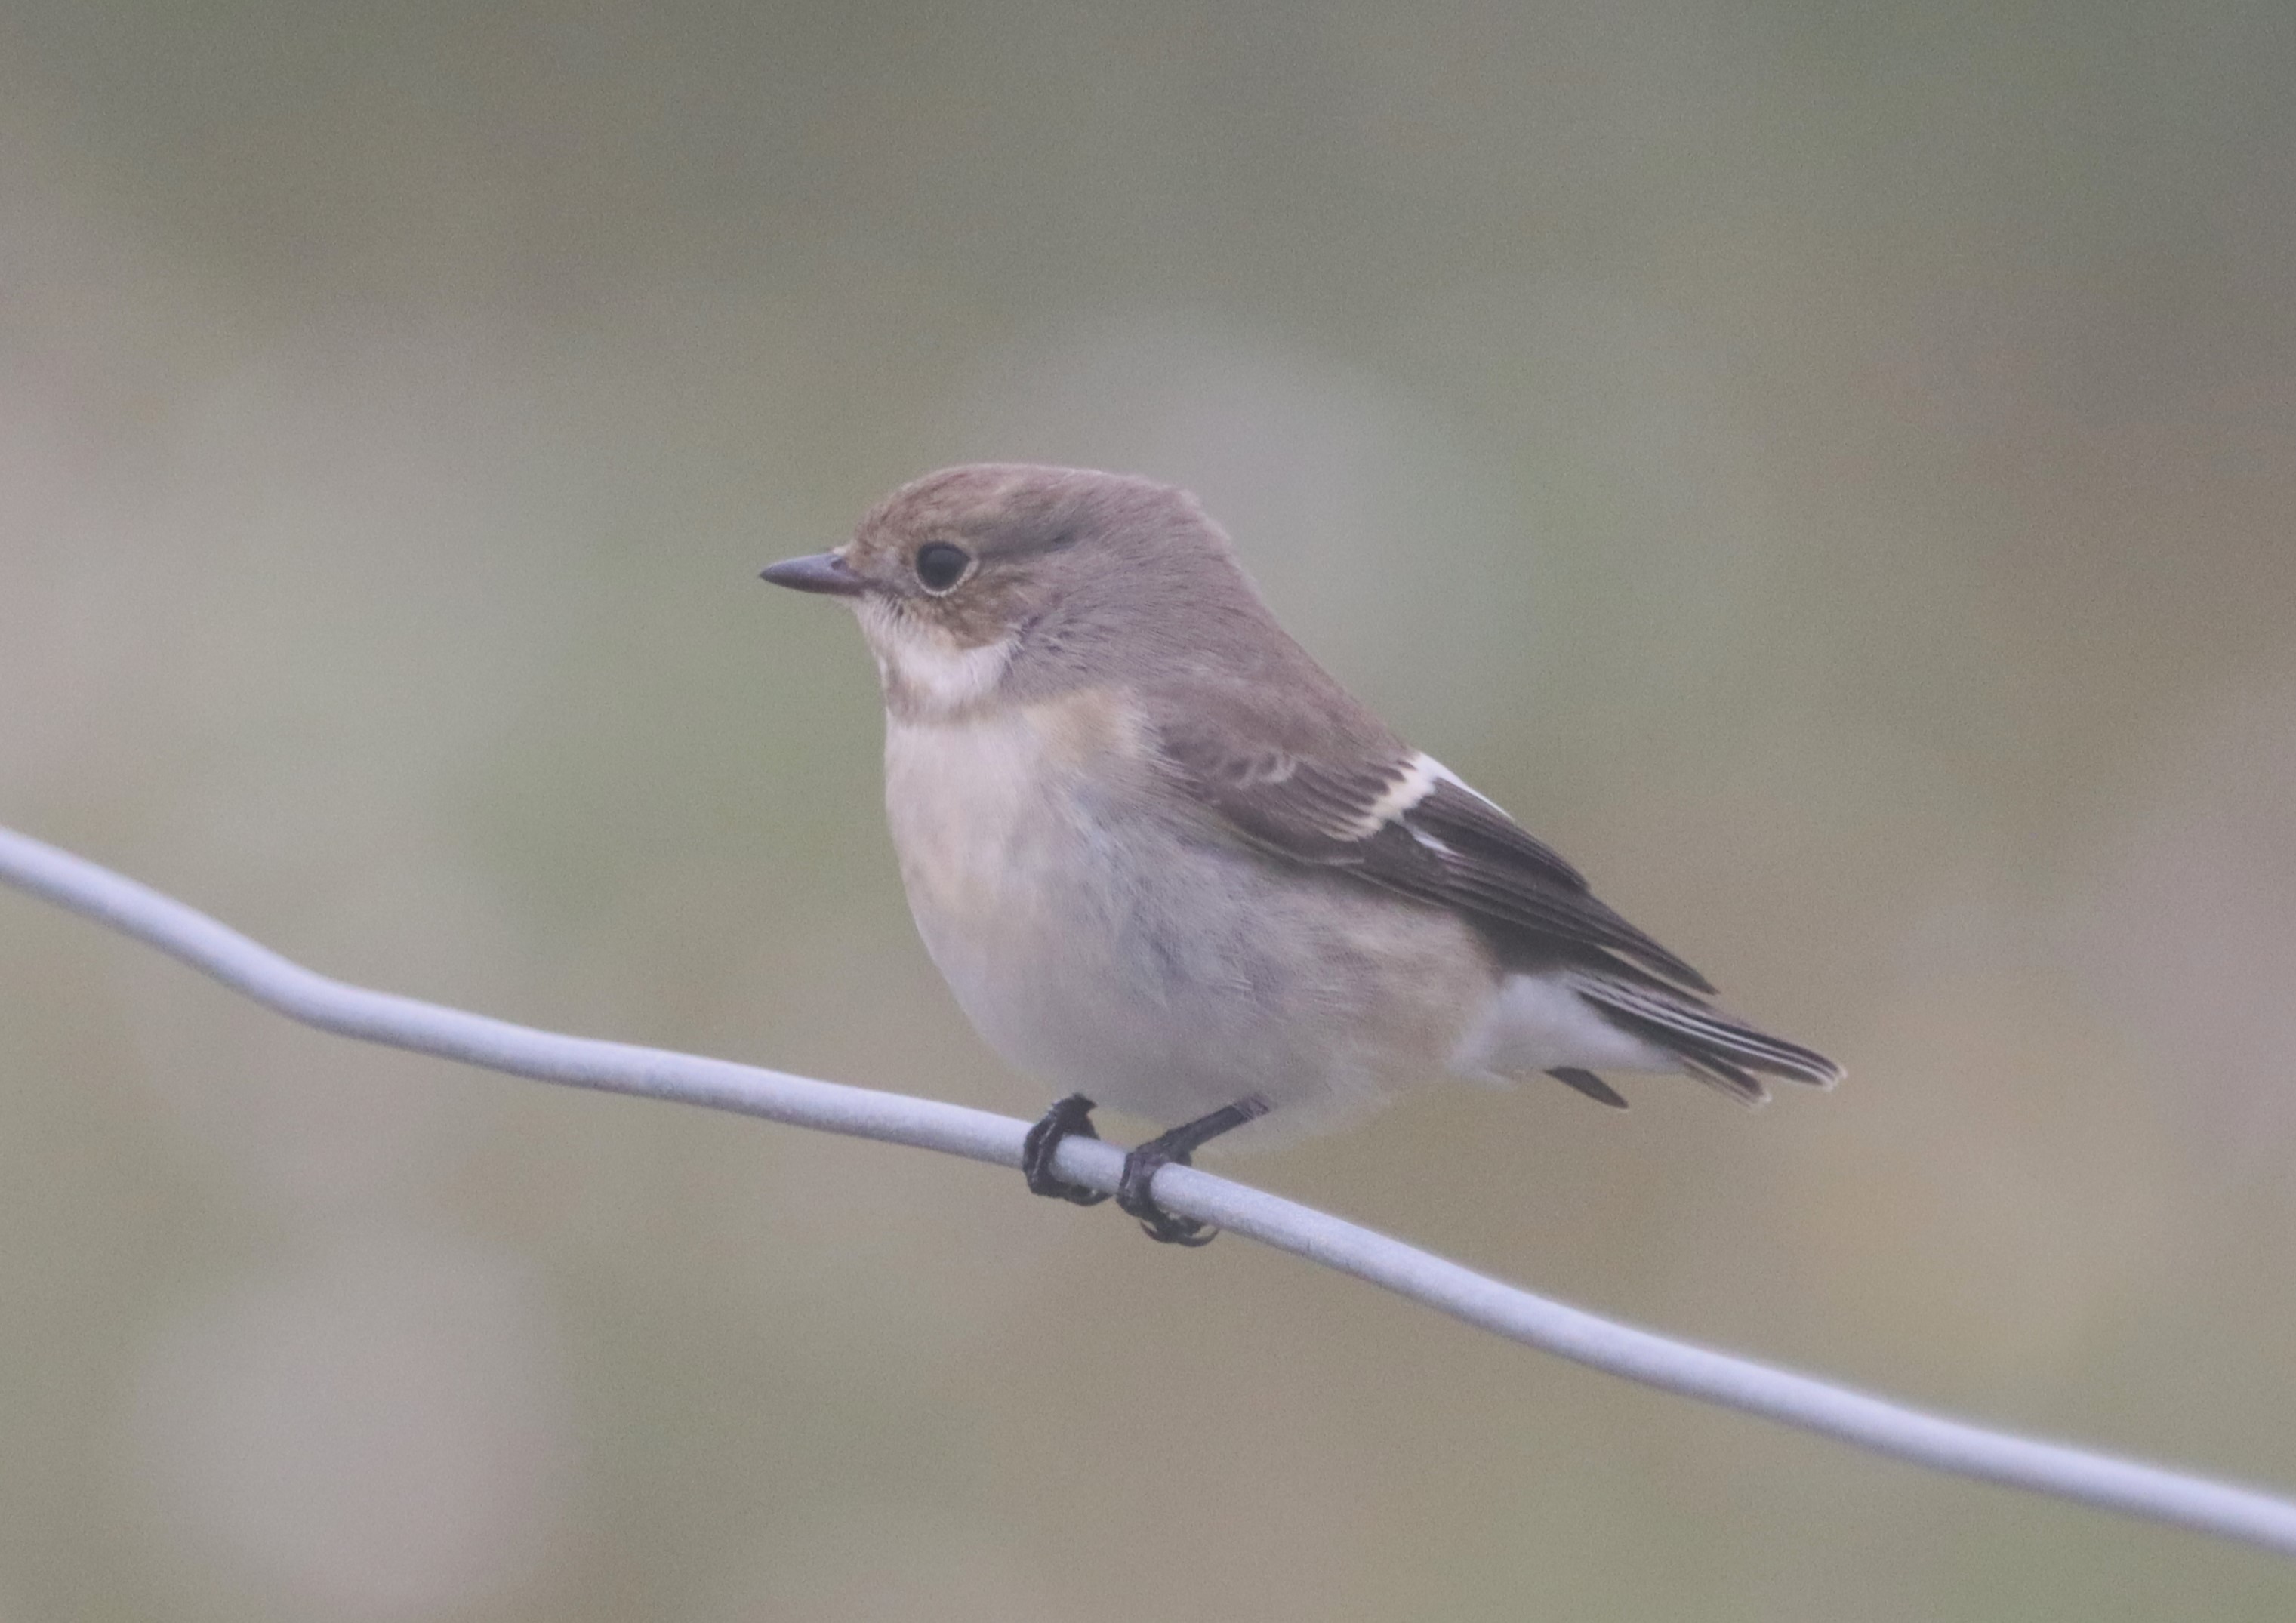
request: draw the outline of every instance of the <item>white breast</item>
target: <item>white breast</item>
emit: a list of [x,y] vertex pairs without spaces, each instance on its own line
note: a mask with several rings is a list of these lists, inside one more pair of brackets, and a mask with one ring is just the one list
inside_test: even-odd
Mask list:
[[931,940],[939,930],[964,923],[984,926],[1011,905],[1040,864],[1039,848],[1062,812],[1055,802],[1059,788],[1042,724],[1023,708],[1009,707],[951,721],[887,720],[886,785],[889,821],[910,898]]
[[1099,958],[1106,930],[1093,927],[1119,877],[1094,861],[1093,785],[1125,773],[1131,733],[1125,716],[1102,694],[1080,694],[1036,706],[993,705],[936,721],[888,717],[886,766],[889,821],[913,915],[929,952],[972,1023],[1010,1062],[1042,1076],[1059,1075],[1071,1062],[1047,1048],[1097,1001],[1117,996],[1121,975]]

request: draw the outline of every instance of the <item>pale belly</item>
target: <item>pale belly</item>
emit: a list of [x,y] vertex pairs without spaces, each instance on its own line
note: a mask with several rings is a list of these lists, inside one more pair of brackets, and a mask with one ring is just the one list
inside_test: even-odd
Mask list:
[[1466,926],[1438,911],[1399,906],[1341,879],[1273,867],[1271,859],[1194,836],[1150,808],[1119,814],[1091,786],[1107,775],[1081,770],[1095,750],[1112,747],[1083,716],[1048,706],[985,720],[891,725],[887,753],[889,815],[911,908],[926,947],[970,1020],[1000,1055],[1055,1092],[1080,1091],[1109,1107],[1168,1125],[1255,1094],[1275,1111],[1248,1132],[1260,1141],[1325,1127],[1414,1080],[1440,1073],[1492,991],[1481,949]]

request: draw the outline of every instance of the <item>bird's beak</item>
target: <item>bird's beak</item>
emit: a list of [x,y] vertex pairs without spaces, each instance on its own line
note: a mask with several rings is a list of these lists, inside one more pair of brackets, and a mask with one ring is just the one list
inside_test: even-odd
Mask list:
[[858,594],[865,589],[864,580],[850,570],[841,557],[834,552],[796,557],[773,564],[761,572],[761,578],[771,584],[808,593],[850,596]]

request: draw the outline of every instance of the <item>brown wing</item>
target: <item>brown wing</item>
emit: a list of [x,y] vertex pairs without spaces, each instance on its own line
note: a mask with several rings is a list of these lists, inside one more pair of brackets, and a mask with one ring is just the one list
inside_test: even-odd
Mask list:
[[1562,857],[1432,760],[1362,725],[1322,758],[1299,748],[1306,728],[1286,726],[1229,691],[1200,712],[1182,710],[1158,730],[1164,757],[1192,793],[1250,844],[1298,862],[1345,871],[1368,882],[1467,914],[1569,955],[1616,954],[1697,992],[1713,990],[1704,977],[1595,898],[1583,876]]

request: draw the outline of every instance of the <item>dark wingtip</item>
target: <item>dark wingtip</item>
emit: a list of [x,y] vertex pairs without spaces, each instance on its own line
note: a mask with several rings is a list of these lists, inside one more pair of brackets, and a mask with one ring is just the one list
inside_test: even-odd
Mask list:
[[1603,945],[1686,988],[1706,996],[1717,996],[1718,988],[1696,969],[1590,894],[1586,899],[1607,928],[1610,937]]
[[1630,939],[1618,943],[1614,948],[1693,991],[1710,997],[1718,995],[1718,988],[1692,965],[1621,918],[1617,919]]
[[1712,996],[1718,995],[1718,988],[1705,977],[1683,961],[1668,954],[1664,970],[1691,989],[1703,996]]

